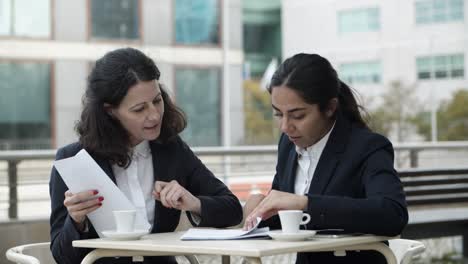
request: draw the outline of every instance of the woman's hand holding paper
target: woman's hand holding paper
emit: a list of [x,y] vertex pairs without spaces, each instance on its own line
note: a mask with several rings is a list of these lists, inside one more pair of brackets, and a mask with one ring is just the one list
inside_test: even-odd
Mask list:
[[80,192],[75,194],[68,190],[65,193],[64,207],[66,207],[70,216],[77,225],[78,229],[84,226],[84,223],[86,219],[86,215],[94,211],[102,206],[102,202],[105,198],[101,196],[96,196],[99,192],[96,190],[91,190]]

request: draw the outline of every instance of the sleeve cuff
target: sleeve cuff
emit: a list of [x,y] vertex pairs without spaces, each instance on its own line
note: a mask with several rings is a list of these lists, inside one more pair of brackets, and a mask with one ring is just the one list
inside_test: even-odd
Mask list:
[[200,224],[202,219],[201,220],[201,215],[200,215],[196,213],[191,212],[187,212],[187,213],[194,224],[197,226]]
[[90,224],[88,218],[85,222],[85,230],[83,231],[78,230],[78,228],[73,220],[69,214],[65,222],[65,228],[71,236],[74,239],[72,240],[84,239],[88,238],[90,228]]

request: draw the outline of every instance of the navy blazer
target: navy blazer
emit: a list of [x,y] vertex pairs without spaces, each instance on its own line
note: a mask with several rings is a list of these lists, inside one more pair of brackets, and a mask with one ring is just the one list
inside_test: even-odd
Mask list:
[[[154,180],[167,181],[175,180],[194,195],[201,200],[201,221],[198,226],[225,227],[236,225],[242,221],[242,208],[239,201],[223,183],[212,174],[178,136],[175,140],[165,144],[154,141],[149,142],[152,154],[154,173]],[[68,189],[57,171],[54,167],[52,170],[49,184],[52,210],[50,219],[51,231],[51,251],[57,263],[79,263],[90,250],[72,247],[72,241],[81,239],[98,238],[97,234],[91,224],[89,232],[82,234],[77,230],[63,203],[64,199],[64,194]],[[178,224],[181,214],[180,210],[166,208],[160,202],[156,200],[154,221],[151,233],[168,232],[174,231]],[[80,143],[73,143],[58,150],[56,156],[57,160],[73,156],[82,149]],[[115,179],[111,165],[107,160],[94,159],[115,184]],[[176,263],[174,257],[145,257],[145,263]],[[131,258],[124,258],[114,259],[104,258],[95,263],[132,263]],[[190,221],[194,224],[189,214],[187,214]]]
[[[306,228],[312,230],[335,228],[343,229],[347,232],[354,232],[388,236],[399,235],[407,224],[408,214],[405,196],[400,179],[394,167],[394,153],[392,145],[388,139],[381,135],[374,133],[351,122],[342,115],[338,113],[336,122],[319,160],[307,195],[308,199],[308,206],[305,211],[311,215],[311,219]],[[280,139],[278,150],[278,160],[272,189],[293,193],[295,181],[298,155],[295,149],[295,145],[283,134]],[[353,252],[344,257],[335,257],[329,253],[299,253],[297,263],[379,263],[383,260],[380,254],[366,259],[366,254],[374,255],[374,251],[357,253]],[[272,228],[280,228],[279,219],[277,215],[265,222]]]

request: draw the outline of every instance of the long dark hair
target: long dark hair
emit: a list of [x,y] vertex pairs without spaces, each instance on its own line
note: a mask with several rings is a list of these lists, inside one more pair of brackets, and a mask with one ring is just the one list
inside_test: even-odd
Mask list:
[[364,108],[358,104],[350,87],[340,80],[335,70],[328,60],[316,54],[311,54],[299,53],[285,60],[278,68],[275,72],[272,78],[268,89],[270,93],[274,87],[283,85],[294,90],[302,97],[304,101],[310,104],[318,104],[321,112],[324,112],[331,98],[338,98],[339,103],[337,111],[341,111],[344,116],[363,127],[367,127],[366,123],[362,117],[359,110]]
[[[96,62],[88,78],[87,88],[82,101],[83,107],[80,119],[75,128],[79,136],[79,142],[87,151],[100,158],[108,160],[112,164],[117,164],[121,166],[127,166],[131,161],[130,153],[131,147],[129,134],[119,121],[108,114],[104,106],[106,103],[115,108],[120,104],[130,88],[140,82],[145,81],[159,80],[160,72],[153,60],[138,50],[131,48],[124,48],[109,52]],[[176,137],[186,126],[186,118],[181,109],[174,105],[165,89],[160,86],[165,109],[161,127],[161,133],[157,140],[163,142],[169,141]]]

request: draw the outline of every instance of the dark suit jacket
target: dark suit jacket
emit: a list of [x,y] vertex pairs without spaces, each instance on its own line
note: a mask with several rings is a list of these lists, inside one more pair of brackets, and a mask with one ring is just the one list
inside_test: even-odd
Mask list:
[[[223,183],[212,174],[193,153],[190,149],[179,137],[168,143],[149,142],[152,154],[154,171],[154,180],[168,181],[175,180],[193,194],[201,200],[201,221],[198,226],[224,227],[236,225],[242,221],[242,209],[238,200]],[[54,167],[51,174],[49,187],[50,191],[52,210],[50,219],[51,231],[51,247],[52,253],[57,263],[79,263],[90,250],[72,247],[72,241],[82,239],[99,237],[92,226],[87,234],[81,234],[77,230],[63,203],[65,190],[69,190]],[[151,232],[154,233],[174,231],[179,222],[180,210],[165,208],[160,202],[156,200],[154,222]],[[56,155],[57,160],[73,156],[82,149],[78,142],[59,149]],[[95,159],[98,164],[115,183],[115,178],[110,163],[105,160]],[[153,257],[145,259],[145,263],[176,263],[174,257]],[[97,263],[132,263],[130,258],[104,259]],[[194,223],[188,213],[190,221]]]
[[[340,228],[348,232],[355,232],[389,236],[399,235],[407,223],[408,219],[405,196],[400,179],[394,168],[394,155],[393,148],[388,139],[367,129],[352,123],[339,113],[337,120],[317,165],[308,194],[308,207],[306,211],[311,215],[311,220],[306,229],[314,230],[332,228]],[[278,146],[278,161],[272,189],[294,193],[294,188],[297,164],[297,155],[294,144],[290,141],[286,135],[282,135]],[[353,253],[345,257],[335,257],[330,253],[310,254],[298,254],[298,263],[385,263],[380,254],[369,252]],[[279,217],[275,216],[266,221],[271,228],[280,228]]]

